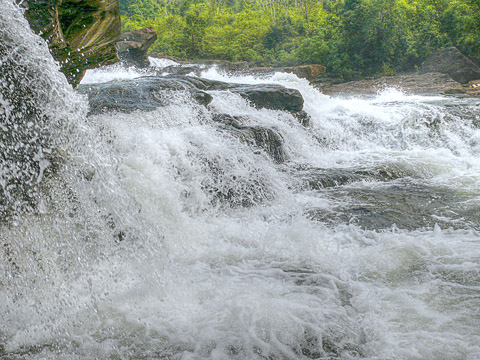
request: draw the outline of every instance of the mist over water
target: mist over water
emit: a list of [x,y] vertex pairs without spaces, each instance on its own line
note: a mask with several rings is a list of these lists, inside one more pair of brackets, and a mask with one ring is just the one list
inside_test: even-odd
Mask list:
[[[228,91],[212,91],[213,100],[207,109],[182,92],[168,93],[168,104],[153,111],[138,111],[128,114],[112,112],[88,116],[88,101],[65,83],[43,42],[31,33],[19,10],[8,1],[1,0],[0,39],[12,39],[18,65],[11,70],[18,79],[27,79],[26,69],[43,75],[27,82],[36,96],[34,105],[48,119],[43,126],[55,134],[55,141],[37,146],[60,150],[60,164],[33,193],[32,207],[21,207],[9,223],[0,223],[0,358],[11,359],[480,359],[480,114],[479,100],[413,96],[391,89],[372,97],[333,98],[322,94],[295,75],[279,73],[263,78],[222,74],[213,68],[202,73],[203,78],[248,84],[273,83],[300,90],[305,100],[304,108],[312,119],[308,128],[287,112],[255,108],[239,96]],[[241,117],[242,125],[270,128],[281,134],[287,161],[278,164],[263,149],[244,142],[213,120],[216,113]],[[84,84],[145,76],[145,72],[115,66],[88,72]],[[14,100],[3,87],[0,115],[5,114]],[[156,62],[151,74],[172,64]],[[2,180],[11,176],[2,170]]]

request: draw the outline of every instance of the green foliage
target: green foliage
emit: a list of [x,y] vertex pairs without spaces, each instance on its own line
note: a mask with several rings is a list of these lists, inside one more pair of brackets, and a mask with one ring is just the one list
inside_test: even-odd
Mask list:
[[480,3],[476,0],[263,0],[120,0],[123,28],[129,30],[150,26],[158,31],[158,39],[151,50],[189,59],[204,58],[254,62],[266,65],[293,65],[315,63],[326,65],[329,74],[347,79],[361,76],[377,74],[391,74],[398,70],[414,69],[435,49],[448,46],[456,46],[467,55],[480,57]]

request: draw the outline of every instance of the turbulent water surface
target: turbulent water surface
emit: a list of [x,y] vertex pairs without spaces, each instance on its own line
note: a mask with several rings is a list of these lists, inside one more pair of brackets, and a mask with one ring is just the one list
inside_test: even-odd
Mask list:
[[[480,104],[479,100],[412,96],[391,89],[369,98],[330,98],[293,75],[278,73],[264,78],[229,76],[210,68],[201,75],[206,78],[239,83],[273,83],[300,90],[305,100],[305,109],[312,119],[307,128],[289,113],[255,108],[239,96],[227,91],[212,91],[213,101],[206,109],[181,92],[170,94],[168,104],[151,112],[115,113],[88,116],[87,100],[69,87],[58,71],[44,43],[30,32],[19,11],[8,0],[1,0],[0,39],[16,51],[1,52],[0,67],[14,59],[19,66],[13,70],[20,82],[31,81],[38,111],[50,120],[43,126],[56,140],[53,145],[37,145],[58,153],[62,163],[47,177],[42,169],[51,165],[43,156],[32,157],[38,164],[27,180],[38,177],[30,201],[34,205],[13,213],[11,221],[0,223],[0,359],[480,359]],[[239,116],[244,125],[275,129],[282,137],[286,161],[276,162],[263,149],[241,141],[214,120],[215,113]],[[138,70],[114,66],[87,73],[84,84],[142,76]],[[0,119],[12,119],[14,89],[1,84]],[[9,196],[8,183],[14,175],[11,170],[0,169],[2,196]],[[146,74],[158,73],[171,62],[158,62]],[[25,129],[3,127],[0,131],[21,133]]]

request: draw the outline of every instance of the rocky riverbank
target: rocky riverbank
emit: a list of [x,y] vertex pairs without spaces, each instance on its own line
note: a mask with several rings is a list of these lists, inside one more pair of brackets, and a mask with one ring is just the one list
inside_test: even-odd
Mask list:
[[[480,97],[480,87],[475,86],[480,83],[480,79],[476,79],[476,74],[474,67],[469,68],[469,73],[459,71],[462,66],[454,63],[449,67],[445,66],[437,71],[430,71],[431,66],[426,70],[407,72],[388,76],[374,77],[353,81],[341,82],[337,79],[329,77],[325,72],[325,68],[320,65],[306,65],[294,67],[257,67],[252,64],[215,60],[201,61],[196,63],[184,61],[161,54],[149,54],[156,58],[160,58],[175,61],[179,65],[171,65],[165,69],[168,73],[180,75],[195,74],[199,77],[206,68],[214,66],[221,71],[232,74],[268,76],[275,72],[281,72],[292,73],[301,78],[307,79],[311,84],[327,95],[373,95],[387,88],[394,88],[409,94],[420,95],[441,95],[461,97]],[[454,80],[451,76],[464,79],[464,83]],[[454,69],[449,74],[449,68]]]
[[326,78],[317,78],[314,83],[323,93],[335,95],[342,94],[346,95],[355,94],[373,95],[386,88],[395,88],[410,94],[421,95],[447,95],[461,97],[476,97],[480,96],[480,87],[475,86],[480,83],[480,69],[476,63],[462,54],[457,48],[453,47],[439,49],[430,55],[416,72],[403,73],[395,75],[360,80],[341,83],[336,83],[330,79]]
[[478,82],[474,81],[470,84],[462,84],[454,80],[447,74],[435,72],[431,73],[406,73],[389,76],[383,76],[378,78],[366,79],[341,83],[335,83],[328,79],[320,79],[313,84],[322,92],[329,95],[373,95],[387,88],[394,88],[405,92],[409,94],[422,95],[444,95],[460,97],[480,97],[480,87],[469,87]]

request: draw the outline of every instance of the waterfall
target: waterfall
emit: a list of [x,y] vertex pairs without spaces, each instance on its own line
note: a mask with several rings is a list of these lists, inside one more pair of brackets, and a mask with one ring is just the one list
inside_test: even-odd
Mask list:
[[[87,97],[69,86],[50,55],[44,42],[30,31],[21,11],[8,0],[2,0],[0,23],[1,214],[0,231],[0,358],[20,359],[476,359],[480,353],[480,221],[480,123],[479,100],[409,95],[391,88],[371,97],[328,97],[293,74],[233,75],[210,68],[201,70],[201,78],[233,84],[276,84],[301,91],[310,120],[307,127],[291,112],[259,108],[231,90],[205,90],[213,99],[208,106],[200,104],[188,90],[166,89],[154,94],[160,105],[151,109],[90,111]],[[116,65],[87,72],[83,86],[115,81],[120,88],[140,75],[162,76],[172,64],[158,61],[145,71]]]

